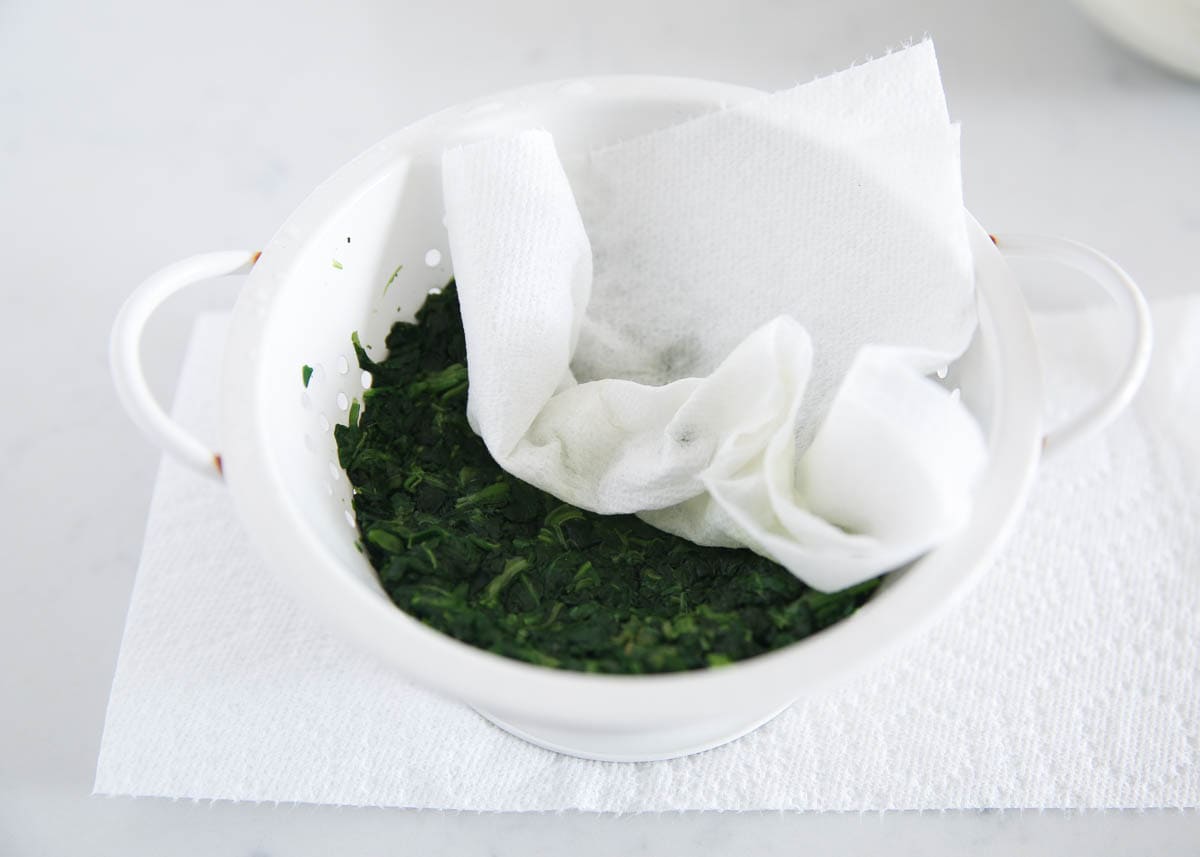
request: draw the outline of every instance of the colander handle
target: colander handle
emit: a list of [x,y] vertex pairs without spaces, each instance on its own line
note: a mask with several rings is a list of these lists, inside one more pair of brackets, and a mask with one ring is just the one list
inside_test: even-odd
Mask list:
[[1018,235],[991,236],[1004,255],[1059,263],[1075,268],[1089,277],[1111,297],[1123,315],[1132,340],[1132,347],[1123,370],[1113,384],[1094,402],[1056,428],[1046,433],[1043,439],[1044,454],[1052,455],[1107,426],[1128,405],[1143,381],[1150,361],[1153,337],[1150,313],[1144,297],[1137,285],[1121,267],[1102,253],[1084,244],[1068,239],[1044,236]]
[[217,277],[248,272],[258,260],[260,252],[229,251],[203,254],[188,258],[161,269],[138,286],[120,309],[111,331],[109,356],[111,371],[119,398],[136,425],[153,441],[195,471],[218,480],[222,478],[221,457],[170,417],[153,396],[146,381],[141,359],[140,348],[143,331],[151,315],[170,296],[190,285]]

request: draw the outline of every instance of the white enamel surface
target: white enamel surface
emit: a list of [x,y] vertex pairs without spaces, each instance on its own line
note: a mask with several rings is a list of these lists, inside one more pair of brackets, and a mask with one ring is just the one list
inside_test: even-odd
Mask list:
[[211,448],[173,421],[153,396],[145,377],[141,352],[142,334],[153,312],[173,294],[191,285],[216,277],[245,272],[258,256],[247,251],[227,251],[210,253],[185,259],[159,271],[139,285],[123,305],[113,325],[110,341],[109,359],[114,385],[125,409],[148,438],[204,476],[220,477],[219,457]]
[[1024,258],[1070,266],[1083,273],[1115,302],[1120,311],[1128,334],[1129,350],[1123,369],[1110,385],[1092,403],[1046,433],[1043,454],[1052,455],[1101,430],[1111,423],[1133,398],[1145,377],[1150,361],[1153,342],[1153,333],[1149,308],[1141,291],[1128,274],[1114,261],[1091,247],[1068,239],[1023,235],[1004,235],[993,238],[1007,258]]
[[[385,140],[322,185],[269,243],[237,303],[224,373],[223,432],[226,475],[240,517],[285,586],[333,628],[408,675],[535,734],[539,724],[565,733],[660,732],[667,744],[642,748],[641,757],[674,754],[733,734],[688,736],[678,730],[706,721],[756,723],[811,689],[841,677],[925,625],[980,571],[1015,516],[1034,472],[1041,435],[1039,374],[1028,322],[1019,294],[990,240],[976,225],[972,227],[982,326],[971,358],[948,379],[985,415],[992,455],[969,528],[919,562],[851,620],[790,648],[723,669],[652,677],[595,676],[546,669],[493,656],[445,637],[396,610],[382,593],[347,524],[349,484],[330,468],[334,447],[330,433],[312,431],[313,419],[345,420],[336,395],[355,396],[354,377],[331,371],[346,352],[349,332],[358,330],[365,346],[383,350],[382,337],[395,319],[408,315],[450,272],[421,264],[429,248],[444,254],[437,157],[447,144],[534,125],[551,129],[564,152],[595,146],[755,93],[751,90],[682,79],[618,77],[536,87],[481,102],[439,114]],[[324,366],[326,376],[300,394],[299,366]],[[608,753],[581,745],[582,753],[629,758],[605,736]],[[384,295],[384,285],[397,265],[405,266]]]

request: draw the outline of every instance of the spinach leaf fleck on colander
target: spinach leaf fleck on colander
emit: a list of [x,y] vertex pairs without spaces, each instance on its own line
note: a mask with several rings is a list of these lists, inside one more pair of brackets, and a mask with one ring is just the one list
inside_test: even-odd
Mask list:
[[400,608],[434,628],[467,643],[508,657],[552,667],[605,673],[654,673],[724,665],[793,643],[847,617],[873,594],[878,578],[832,595],[813,591],[780,566],[749,551],[700,546],[650,527],[632,515],[606,516],[580,510],[508,474],[497,465],[466,419],[467,385],[466,348],[454,282],[429,297],[414,323],[397,323],[386,338],[388,357],[375,363],[354,338],[359,364],[373,375],[360,417],[335,430],[340,462],[354,485],[354,509],[365,549],[388,595]]

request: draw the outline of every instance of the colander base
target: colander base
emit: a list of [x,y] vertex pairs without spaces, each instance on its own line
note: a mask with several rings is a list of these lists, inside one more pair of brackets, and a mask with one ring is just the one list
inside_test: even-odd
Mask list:
[[638,731],[618,730],[610,731],[554,728],[541,724],[507,720],[478,708],[473,709],[496,726],[522,740],[552,751],[584,759],[614,762],[645,762],[666,760],[710,750],[743,737],[771,721],[789,706],[783,706],[766,715],[726,717],[691,721],[668,728]]

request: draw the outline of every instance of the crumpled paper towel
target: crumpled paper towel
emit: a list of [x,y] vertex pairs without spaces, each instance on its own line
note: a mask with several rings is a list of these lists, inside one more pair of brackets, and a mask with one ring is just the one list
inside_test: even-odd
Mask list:
[[570,503],[602,513],[638,513],[650,523],[701,544],[751,547],[819,589],[839,590],[907,562],[953,534],[969,516],[972,484],[987,456],[978,426],[949,392],[924,376],[961,355],[975,327],[972,269],[962,205],[957,127],[950,123],[931,41],[796,88],[754,99],[589,154],[567,172],[547,131],[532,130],[447,151],[443,164],[446,221],[466,332],[470,386],[468,416],[504,469]]
[[[696,756],[647,764],[599,763],[556,755],[509,736],[466,707],[412,685],[326,633],[283,595],[242,534],[223,489],[165,460],[157,483],[101,745],[95,790],[103,794],[484,810],[581,810],[627,812],[676,810],[1200,807],[1200,436],[1200,303],[1200,297],[1155,306],[1155,362],[1132,411],[1103,434],[1045,463],[1017,531],[982,581],[937,627],[841,685],[805,700],[740,741]],[[1040,324],[1055,400],[1064,402],[1111,377],[1116,358],[1109,315],[1067,314]],[[175,416],[204,435],[214,436],[225,318],[205,317],[195,331],[176,399]]]

